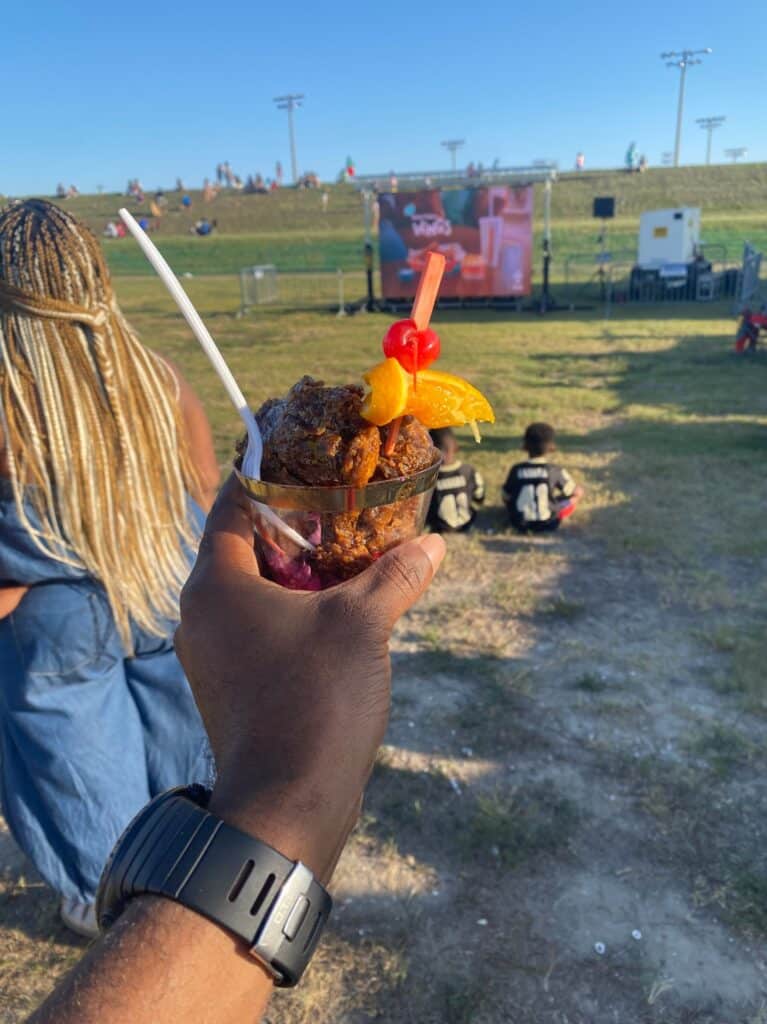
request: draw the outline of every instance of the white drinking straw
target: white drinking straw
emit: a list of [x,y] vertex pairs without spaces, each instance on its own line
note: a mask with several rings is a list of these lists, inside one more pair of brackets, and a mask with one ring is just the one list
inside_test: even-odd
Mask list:
[[[175,301],[186,321],[212,364],[233,404],[244,423],[248,434],[248,448],[242,463],[245,474],[259,480],[263,449],[262,438],[258,424],[245,399],[243,394],[217,346],[176,276],[150,238],[127,209],[121,207],[119,215]],[[260,503],[256,503],[261,514],[283,533],[305,550],[312,550],[314,546],[287,524],[269,507]]]

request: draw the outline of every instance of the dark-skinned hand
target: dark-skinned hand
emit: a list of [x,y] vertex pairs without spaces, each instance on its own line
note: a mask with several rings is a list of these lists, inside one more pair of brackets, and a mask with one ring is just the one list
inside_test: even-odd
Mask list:
[[438,535],[429,535],[391,550],[358,577],[323,592],[290,591],[261,578],[253,547],[253,523],[247,498],[235,478],[229,478],[212,509],[195,566],[181,597],[181,625],[176,636],[177,650],[198,703],[217,762],[218,777],[210,807],[217,815],[277,848],[288,857],[302,860],[326,882],[359,813],[362,794],[389,721],[391,673],[388,645],[393,624],[426,590],[445,553],[444,543]]

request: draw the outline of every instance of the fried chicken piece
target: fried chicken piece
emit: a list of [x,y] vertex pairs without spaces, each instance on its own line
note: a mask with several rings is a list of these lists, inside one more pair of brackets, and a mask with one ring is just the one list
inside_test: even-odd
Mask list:
[[305,375],[290,391],[285,398],[268,400],[256,414],[264,443],[262,478],[274,482],[324,486],[341,485],[361,487],[368,483],[376,471],[381,441],[379,429],[361,418],[362,389],[356,386],[327,387]]
[[321,542],[312,554],[311,560],[323,574],[341,580],[356,575],[389,549],[414,536],[419,507],[418,499],[410,498],[385,505],[354,512],[323,515]]
[[[435,454],[434,446],[428,431],[418,420],[411,416],[407,416],[402,419],[394,449],[391,455],[387,456],[382,453],[379,457],[374,479],[389,479],[410,476],[433,465]],[[381,428],[384,435],[387,428]]]
[[387,428],[374,427],[360,416],[363,390],[356,385],[328,387],[306,375],[282,399],[269,399],[256,413],[264,444],[262,477],[270,482],[325,486],[342,485],[361,487],[372,481],[411,475],[433,464],[434,448],[428,432],[417,420],[409,416],[403,418],[394,450],[389,456],[382,455],[383,441]]

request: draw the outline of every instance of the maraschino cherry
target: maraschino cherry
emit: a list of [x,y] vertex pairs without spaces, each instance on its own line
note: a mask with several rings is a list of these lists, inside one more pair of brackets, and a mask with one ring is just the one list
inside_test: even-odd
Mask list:
[[383,353],[388,358],[395,358],[407,373],[414,374],[429,367],[440,355],[440,340],[436,332],[429,328],[418,330],[414,319],[405,319],[392,323],[383,339]]

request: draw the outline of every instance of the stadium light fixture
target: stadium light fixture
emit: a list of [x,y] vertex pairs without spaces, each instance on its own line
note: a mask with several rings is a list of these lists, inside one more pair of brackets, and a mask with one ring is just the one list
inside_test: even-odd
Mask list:
[[279,109],[287,110],[288,114],[289,133],[291,156],[291,163],[293,183],[296,184],[298,179],[293,114],[294,109],[302,105],[304,94],[288,94],[283,96],[277,97],[273,100]]
[[678,104],[673,166],[678,167],[679,163],[685,83],[687,67],[703,63],[698,55],[706,55],[712,53],[712,48],[707,48],[695,50],[669,51],[660,54],[661,59],[666,61],[667,66],[679,68],[680,72],[680,82]]
[[452,171],[456,172],[456,153],[458,149],[465,145],[465,139],[452,139],[440,142],[442,146],[449,150],[451,154]]
[[726,116],[710,116],[696,119],[696,122],[702,130],[707,130],[706,166],[711,164],[711,155],[712,135],[714,130],[722,126],[726,120]]

